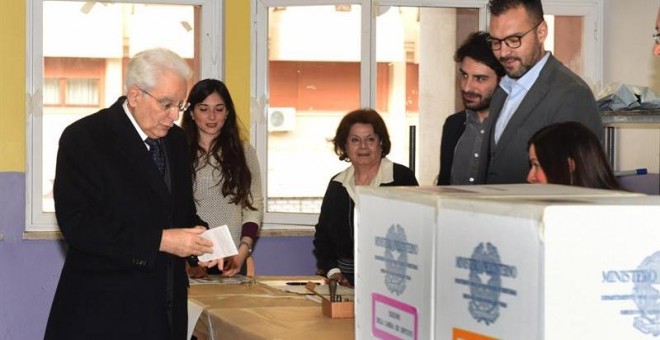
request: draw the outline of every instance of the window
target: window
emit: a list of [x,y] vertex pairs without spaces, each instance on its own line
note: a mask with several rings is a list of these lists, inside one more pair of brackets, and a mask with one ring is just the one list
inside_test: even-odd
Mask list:
[[67,105],[77,105],[98,107],[99,101],[99,89],[100,79],[66,79],[65,82],[66,86],[64,103]]
[[97,108],[101,106],[100,103],[102,87],[101,86],[105,80],[106,60],[101,58],[96,58],[48,57],[44,57],[43,70],[44,68],[44,87],[43,91],[44,95],[43,104],[46,107],[60,107],[83,106],[91,108]]
[[43,102],[44,106],[60,106],[75,105],[95,107],[99,107],[99,87],[101,79],[93,79],[57,78],[44,78],[44,97]]
[[222,3],[215,0],[124,0],[108,2],[84,1],[37,0],[28,3],[28,62],[27,81],[29,88],[28,136],[27,203],[27,231],[57,231],[52,192],[58,141],[64,128],[74,121],[110,105],[123,94],[124,72],[128,60],[137,52],[151,47],[165,47],[171,49],[188,61],[193,70],[191,85],[202,77],[220,78],[222,60],[215,51],[221,42]]
[[[265,191],[266,209],[264,224],[266,228],[297,225],[312,225],[316,223],[322,198],[330,178],[349,165],[338,160],[329,141],[344,114],[357,108],[367,106],[375,108],[386,121],[392,142],[391,160],[414,168],[421,185],[432,185],[438,172],[442,125],[447,116],[463,108],[452,54],[468,34],[477,30],[487,30],[487,1],[358,0],[350,1],[316,0],[253,0],[253,20],[255,27],[252,97],[258,99],[251,118],[253,129],[252,139],[260,158]],[[601,50],[598,27],[602,6],[589,1],[575,1],[570,4],[545,0],[544,7],[552,34],[545,46],[591,84],[599,85]]]

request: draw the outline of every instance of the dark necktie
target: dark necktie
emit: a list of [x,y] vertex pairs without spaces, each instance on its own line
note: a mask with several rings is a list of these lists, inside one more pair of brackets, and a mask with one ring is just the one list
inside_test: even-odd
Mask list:
[[161,151],[161,146],[159,140],[152,139],[150,138],[146,138],[145,141],[146,144],[149,145],[149,152],[159,171],[163,176],[165,168],[165,161]]

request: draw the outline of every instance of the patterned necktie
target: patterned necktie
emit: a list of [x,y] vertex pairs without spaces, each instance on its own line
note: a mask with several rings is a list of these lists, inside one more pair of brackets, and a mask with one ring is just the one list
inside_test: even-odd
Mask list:
[[161,151],[161,146],[159,140],[152,139],[150,138],[146,138],[145,141],[146,144],[149,145],[149,152],[158,169],[163,176],[165,167],[165,161]]

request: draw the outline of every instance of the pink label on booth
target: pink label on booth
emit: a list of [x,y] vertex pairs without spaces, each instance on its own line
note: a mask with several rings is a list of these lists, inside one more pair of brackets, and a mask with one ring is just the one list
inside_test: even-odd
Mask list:
[[382,339],[390,340],[397,339],[408,339],[417,340],[418,315],[417,311],[414,307],[386,296],[376,293],[372,293],[372,334]]

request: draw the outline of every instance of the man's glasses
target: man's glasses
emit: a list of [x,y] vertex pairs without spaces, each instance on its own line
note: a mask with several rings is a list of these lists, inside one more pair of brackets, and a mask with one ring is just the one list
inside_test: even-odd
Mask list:
[[159,99],[157,98],[147,91],[139,87],[138,87],[142,92],[146,94],[152,98],[160,104],[163,110],[168,112],[175,108],[181,113],[187,110],[190,105],[191,104],[186,102],[184,103],[178,103],[178,104],[173,101],[166,99]]
[[529,33],[538,27],[543,21],[541,21],[535,25],[527,31],[521,34],[517,34],[508,36],[502,39],[498,39],[491,36],[490,35],[488,39],[490,43],[492,51],[497,51],[501,49],[503,41],[510,49],[516,49],[520,47],[522,43],[522,38]]
[[653,37],[655,44],[660,44],[660,33],[657,33],[653,34]]

